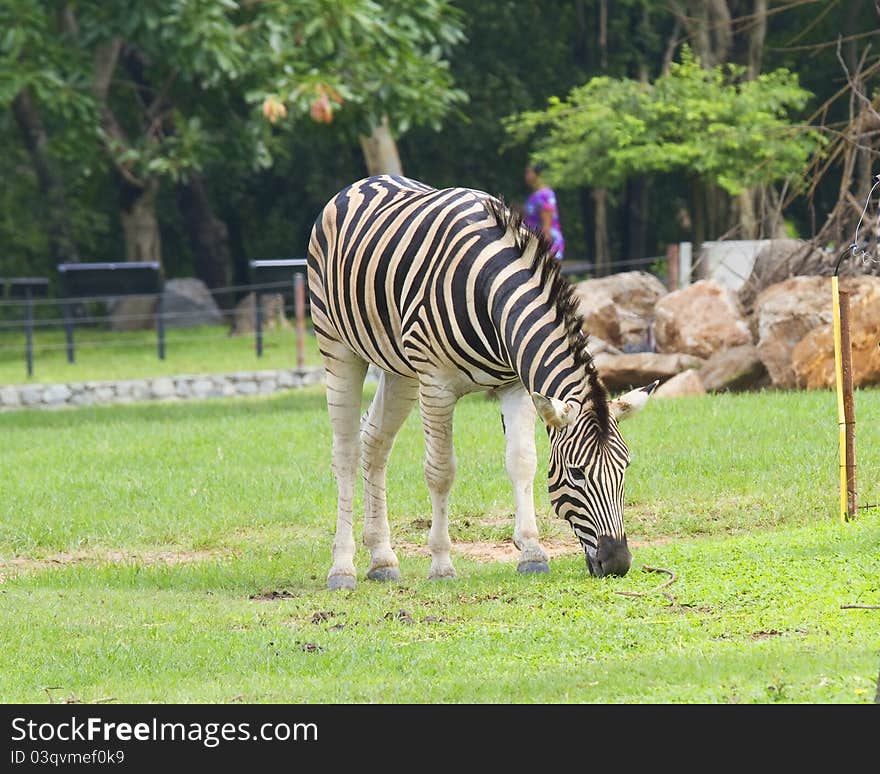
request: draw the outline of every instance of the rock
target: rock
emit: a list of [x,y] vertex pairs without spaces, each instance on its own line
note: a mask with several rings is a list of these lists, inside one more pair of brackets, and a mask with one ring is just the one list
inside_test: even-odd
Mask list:
[[42,403],[43,399],[43,395],[42,388],[38,386],[26,386],[20,391],[20,402],[26,406],[33,406]]
[[644,386],[657,379],[664,381],[690,368],[698,368],[705,362],[700,358],[685,354],[634,353],[615,355],[600,353],[593,358],[602,379],[609,390],[613,391]]
[[611,297],[603,291],[589,286],[588,281],[580,283],[579,290],[579,312],[584,318],[584,330],[593,339],[597,339],[608,342],[621,342],[621,336],[620,317],[617,306]]
[[652,397],[659,398],[676,398],[686,396],[706,394],[706,390],[700,377],[699,370],[690,368],[670,378],[658,387]]
[[[285,309],[284,296],[279,293],[266,293],[261,295],[262,320],[261,325],[262,330],[285,329],[293,329],[292,325],[285,315]],[[240,335],[255,332],[255,292],[250,292],[236,305],[233,316],[233,325],[229,335]]]
[[157,296],[121,296],[108,301],[108,313],[110,329],[114,331],[130,331],[150,329],[155,328],[155,312],[157,304]]
[[708,359],[715,351],[753,342],[751,332],[733,291],[714,280],[699,280],[693,284],[667,294],[657,302],[654,312],[654,333],[658,351],[662,353],[685,353]]
[[780,388],[795,388],[798,381],[791,365],[793,348],[813,329],[830,323],[832,316],[831,284],[829,278],[818,276],[800,276],[790,278],[765,289],[756,297],[753,323],[756,328],[757,347],[758,353],[768,372],[773,385]]
[[757,347],[752,344],[744,344],[719,351],[710,356],[700,369],[700,378],[707,392],[742,391],[754,390],[769,386],[770,382],[768,372],[758,353]]
[[[576,290],[585,298],[588,306],[591,298],[598,305],[588,320],[587,330],[618,348],[630,348],[647,349],[655,306],[658,300],[668,292],[664,284],[652,274],[642,271],[629,271],[575,283]],[[602,297],[610,298],[615,306],[613,311],[601,301]],[[609,316],[604,321],[597,319],[603,311]],[[616,328],[620,331],[616,338],[610,335]],[[603,329],[606,335],[600,334]]]
[[739,300],[742,307],[747,314],[752,312],[758,295],[767,288],[795,276],[829,276],[833,273],[836,255],[832,252],[814,247],[810,242],[798,239],[774,239],[766,241],[755,257],[751,272],[738,291]]
[[166,328],[186,328],[204,325],[219,325],[223,323],[223,315],[210,291],[203,281],[195,278],[171,279],[165,283],[163,298],[163,307]]
[[161,399],[168,398],[175,395],[175,384],[173,379],[168,377],[158,377],[153,379],[150,386],[151,394],[153,398]]
[[622,354],[622,351],[605,340],[591,335],[588,340],[588,349],[592,356],[594,356],[600,353],[618,354]]
[[[853,387],[858,388],[880,384],[880,308],[880,280],[874,282],[872,277],[861,280],[841,281],[841,286],[859,287],[861,292],[850,297],[850,350],[852,365]],[[829,324],[811,330],[795,346],[792,352],[792,369],[795,375],[797,387],[808,389],[836,388],[833,325]]]
[[0,388],[0,405],[8,407],[18,407],[21,403],[19,392],[17,388],[11,386],[8,386]]
[[50,405],[57,405],[65,403],[71,396],[72,392],[66,384],[55,384],[47,387],[44,392],[43,397],[43,401]]

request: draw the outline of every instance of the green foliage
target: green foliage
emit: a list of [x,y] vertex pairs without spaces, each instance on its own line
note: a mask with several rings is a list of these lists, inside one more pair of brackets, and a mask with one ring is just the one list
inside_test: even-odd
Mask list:
[[[352,143],[385,113],[398,134],[419,123],[436,127],[446,114],[467,97],[454,86],[447,56],[463,39],[463,15],[446,0],[417,3],[363,0],[288,2],[270,0],[260,3],[206,0],[153,0],[132,5],[83,0],[59,9],[56,4],[11,0],[0,5],[0,108],[5,110],[23,89],[29,89],[47,131],[46,155],[54,161],[72,202],[71,219],[98,225],[98,230],[75,229],[84,259],[118,260],[114,171],[137,183],[177,184],[195,169],[216,182],[218,206],[225,214],[249,207],[234,200],[247,187],[259,191],[264,182],[254,177],[292,154],[292,131],[305,134],[317,127],[332,140],[328,154],[340,155],[339,148]],[[18,207],[9,230],[0,222],[0,237],[5,245],[40,251],[46,225],[38,209]],[[109,126],[96,90],[96,55],[116,39],[124,44],[109,84],[106,105],[121,132]],[[320,92],[331,95],[330,106],[338,114],[332,128],[309,121],[310,106]],[[281,94],[290,116],[273,126],[260,111],[266,96]],[[28,200],[35,181],[2,171],[13,202]],[[165,232],[173,231],[176,204],[160,186],[158,207]],[[18,127],[0,119],[0,133],[5,141],[18,141]],[[5,253],[0,259],[0,274],[9,273],[21,260]],[[327,187],[310,206],[308,221],[331,191]],[[73,195],[89,189],[90,181],[99,181],[102,194],[93,190],[81,201]],[[276,229],[260,225],[252,235],[259,240]],[[190,249],[184,238],[168,234],[185,253]],[[260,202],[255,208],[262,217],[265,209]]]
[[526,142],[536,135],[533,155],[550,162],[552,183],[560,189],[586,185],[620,188],[628,178],[642,174],[683,172],[718,184],[733,195],[752,186],[781,180],[801,172],[810,158],[824,143],[818,131],[790,123],[787,113],[803,108],[810,94],[798,86],[797,75],[781,68],[752,80],[744,80],[745,69],[731,64],[707,69],[685,47],[681,63],[675,63],[651,85],[623,78],[595,77],[582,86],[572,89],[565,100],[552,96],[544,110],[527,111],[505,118],[504,127],[514,142]]
[[[466,94],[454,86],[447,57],[464,38],[462,14],[446,0],[427,0],[415,4],[407,0],[343,0],[314,0],[308,3],[292,3],[274,0],[262,3],[253,24],[262,42],[261,48],[274,74],[267,79],[275,85],[269,91],[277,93],[295,114],[307,115],[313,101],[325,92],[331,95],[330,104],[334,111],[354,111],[355,130],[366,135],[387,114],[397,135],[405,133],[412,124],[427,124],[438,130],[442,119],[454,105],[466,102]],[[267,95],[265,87],[248,94],[251,102],[261,102]]]
[[[74,5],[76,32],[62,30],[56,13],[43,4],[16,0],[0,12],[0,28],[7,29],[0,39],[0,107],[6,107],[24,87],[31,90],[43,111],[65,121],[55,132],[75,132],[77,144],[91,143],[100,131],[99,108],[92,93],[95,51],[117,37],[142,56],[144,83],[134,85],[126,74],[118,73],[111,99],[133,141],[111,144],[111,156],[137,173],[177,180],[189,168],[200,168],[211,154],[231,156],[217,145],[233,141],[240,149],[245,139],[252,143],[250,158],[260,167],[270,162],[271,131],[257,108],[268,94],[279,92],[298,118],[307,115],[320,87],[341,98],[335,109],[354,110],[359,129],[365,131],[384,114],[390,114],[398,133],[419,122],[436,126],[453,105],[465,101],[465,94],[453,85],[446,56],[463,38],[462,15],[446,1],[377,3],[369,0],[252,3],[166,0],[128,6],[86,1]],[[141,133],[141,126],[161,119],[170,108],[173,131]],[[135,85],[153,98],[160,94],[162,101],[148,109]]]

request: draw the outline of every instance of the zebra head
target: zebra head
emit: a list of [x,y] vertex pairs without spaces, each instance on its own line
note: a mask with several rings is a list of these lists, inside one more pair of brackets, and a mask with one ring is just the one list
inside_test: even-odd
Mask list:
[[624,478],[630,459],[629,450],[618,428],[618,422],[636,413],[643,407],[658,384],[658,380],[607,403],[608,413],[590,408],[581,411],[580,405],[534,394],[533,399],[539,414],[547,425],[550,443],[550,460],[548,468],[548,489],[551,502],[557,514],[568,520],[585,550],[587,567],[592,576],[624,575],[629,571],[632,558],[623,524]]

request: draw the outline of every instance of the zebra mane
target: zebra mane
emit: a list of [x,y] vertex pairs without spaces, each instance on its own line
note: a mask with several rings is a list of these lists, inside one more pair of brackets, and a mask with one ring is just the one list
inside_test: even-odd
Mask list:
[[610,413],[608,405],[609,393],[600,376],[588,348],[588,337],[584,332],[584,317],[580,314],[576,288],[560,271],[559,261],[555,258],[552,243],[541,231],[536,231],[525,224],[522,211],[507,206],[502,197],[486,199],[486,208],[500,228],[514,235],[516,249],[523,254],[532,242],[536,245],[530,268],[541,287],[549,287],[549,294],[564,325],[568,342],[575,364],[583,367],[586,373],[589,387],[589,397],[602,434],[606,436],[609,431]]

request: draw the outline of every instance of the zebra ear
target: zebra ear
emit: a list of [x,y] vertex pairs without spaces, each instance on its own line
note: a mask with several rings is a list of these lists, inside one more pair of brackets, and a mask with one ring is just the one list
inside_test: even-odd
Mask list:
[[609,402],[609,406],[611,413],[617,421],[628,418],[636,413],[645,406],[650,396],[659,384],[659,379],[644,387],[633,390]]
[[580,407],[574,403],[567,403],[553,397],[547,398],[534,391],[532,398],[538,414],[547,425],[558,429],[573,423],[579,414]]

